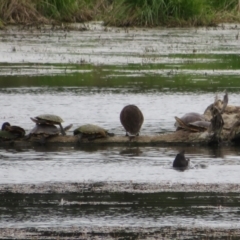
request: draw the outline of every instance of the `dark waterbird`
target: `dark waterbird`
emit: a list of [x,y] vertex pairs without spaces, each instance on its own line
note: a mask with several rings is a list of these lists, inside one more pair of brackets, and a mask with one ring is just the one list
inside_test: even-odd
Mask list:
[[10,126],[12,125],[8,122],[4,122],[2,125],[0,134],[0,138],[7,140],[8,140],[24,137],[25,135],[25,130],[22,128],[18,126]]
[[122,110],[120,114],[120,119],[121,123],[126,131],[126,136],[138,136],[139,134],[139,132],[143,123],[144,119],[143,115],[141,111],[137,106],[133,105],[126,105]]
[[184,169],[186,169],[188,167],[190,159],[189,158],[185,158],[185,152],[184,150],[182,151],[176,155],[176,156],[173,163],[173,168]]

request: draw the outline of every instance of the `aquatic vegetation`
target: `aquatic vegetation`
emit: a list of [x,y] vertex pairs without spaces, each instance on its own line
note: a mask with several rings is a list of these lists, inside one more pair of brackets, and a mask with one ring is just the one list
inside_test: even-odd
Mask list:
[[110,24],[124,26],[134,25],[143,26],[147,26],[168,25],[172,26],[181,25],[207,25],[212,24],[217,20],[218,12],[233,12],[236,8],[238,4],[236,0],[228,1],[224,0],[220,1],[193,0],[195,1],[184,0],[180,1],[174,0],[163,0],[159,1],[155,0],[120,0],[117,4],[113,4],[113,9],[109,16],[106,16],[106,22]]
[[9,23],[39,23],[56,21],[75,22],[80,22],[92,20],[104,20],[106,24],[121,26],[151,26],[166,25],[170,26],[189,25],[208,25],[216,22],[223,21],[239,20],[238,12],[239,8],[238,4],[238,0],[214,0],[210,1],[204,0],[122,0],[111,0],[113,1],[103,0],[99,1],[93,0],[2,0],[0,3],[0,20]]
[[3,0],[1,1],[0,2],[0,22],[15,23],[28,23],[29,21],[42,23],[47,21],[37,10],[33,2],[29,0]]
[[130,25],[151,26],[166,24],[170,24],[174,22],[179,24],[185,21],[189,21],[193,23],[199,18],[203,19],[203,13],[206,14],[209,12],[205,10],[209,7],[207,6],[206,1],[198,0],[192,1],[184,0],[182,1],[164,0],[159,1],[155,0],[140,0],[136,1],[130,0],[123,0],[116,4],[113,8],[112,14],[118,17],[105,20],[110,23],[113,19],[113,24],[126,26]]
[[36,2],[36,6],[37,10],[43,14],[44,16],[49,17],[55,19],[57,19],[70,20],[69,17],[73,16],[75,9],[78,7],[77,4],[76,0],[44,0]]

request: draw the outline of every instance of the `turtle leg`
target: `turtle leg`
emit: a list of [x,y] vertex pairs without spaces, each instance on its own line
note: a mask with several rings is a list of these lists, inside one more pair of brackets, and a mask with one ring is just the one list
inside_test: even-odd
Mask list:
[[67,126],[63,128],[64,132],[68,131],[73,125],[74,124],[69,124],[71,125],[67,125]]
[[108,131],[107,135],[110,137],[112,137],[116,135],[113,133],[109,133]]
[[77,139],[78,143],[80,143],[82,142],[83,135],[84,134],[81,133],[77,134],[78,140]]
[[36,142],[40,144],[41,145],[45,145],[46,143],[46,137],[45,136],[41,136],[41,138],[40,136]]
[[59,124],[61,131],[62,135],[65,136],[66,134],[60,122]]
[[26,135],[23,139],[25,140],[29,140],[31,138],[32,134],[30,133]]
[[95,134],[94,136],[88,137],[88,141],[92,141],[96,139],[96,138]]
[[89,139],[87,140],[92,141],[98,138],[102,138],[104,136],[97,134],[91,134],[93,135],[87,138]]

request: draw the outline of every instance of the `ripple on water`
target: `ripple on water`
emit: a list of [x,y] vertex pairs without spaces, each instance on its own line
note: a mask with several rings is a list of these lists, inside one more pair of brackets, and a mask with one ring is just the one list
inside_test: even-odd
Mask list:
[[183,172],[172,169],[172,162],[177,152],[182,149],[178,147],[174,148],[148,147],[131,148],[121,147],[105,147],[98,149],[92,150],[68,148],[68,150],[62,151],[55,151],[52,149],[47,152],[44,147],[37,150],[32,149],[19,151],[12,151],[1,149],[1,171],[0,180],[2,184],[13,183],[31,183],[58,182],[87,182],[91,181],[95,182],[120,181],[131,181],[141,183],[160,183],[164,181],[172,183],[240,183],[238,175],[240,166],[236,155],[240,151],[235,148],[221,148],[220,152],[210,148],[204,148],[186,147],[186,154],[191,160],[189,169]]

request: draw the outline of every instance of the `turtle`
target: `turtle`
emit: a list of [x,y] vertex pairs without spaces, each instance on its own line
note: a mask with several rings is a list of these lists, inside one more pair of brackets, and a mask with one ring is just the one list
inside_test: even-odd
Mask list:
[[139,134],[139,132],[144,121],[144,117],[140,109],[135,105],[126,105],[122,110],[120,114],[120,119],[121,123],[126,131],[126,136],[133,137],[138,136]]
[[25,130],[22,128],[18,126],[13,126],[8,122],[4,122],[2,125],[0,133],[0,138],[4,140],[11,140],[24,137],[25,135]]
[[201,114],[194,112],[189,112],[191,113],[187,113],[180,118],[179,118],[175,116],[176,122],[174,125],[178,128],[175,130],[179,130],[181,129],[190,131],[195,132],[204,131],[208,129],[210,125],[210,122],[205,120],[204,116]]
[[[25,138],[27,140],[32,137],[34,137],[37,141],[38,142],[43,144],[47,142],[46,141],[47,138],[59,135],[60,131],[60,129],[54,125],[48,124],[42,124],[36,123],[36,125],[35,126]],[[71,124],[63,128],[64,132],[68,130],[72,127],[72,124]]]
[[97,125],[91,124],[84,124],[86,125],[82,125],[74,130],[73,133],[73,135],[78,135],[79,140],[80,142],[83,138],[87,138],[89,140],[93,140],[99,138],[107,138],[109,136],[114,136],[114,134],[113,133],[109,133],[108,130],[105,129]]
[[31,118],[32,121],[38,124],[53,125],[59,125],[60,127],[60,128],[62,135],[66,135],[66,134],[61,124],[63,121],[64,120],[60,117],[56,115],[50,114],[41,114],[43,115],[39,115],[34,118]]
[[185,151],[183,150],[177,154],[173,162],[173,168],[176,168],[182,170],[186,169],[188,167],[190,159],[189,158],[185,158]]

